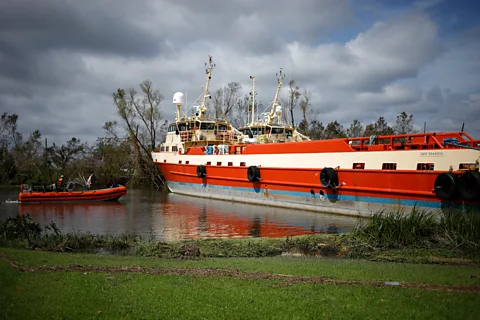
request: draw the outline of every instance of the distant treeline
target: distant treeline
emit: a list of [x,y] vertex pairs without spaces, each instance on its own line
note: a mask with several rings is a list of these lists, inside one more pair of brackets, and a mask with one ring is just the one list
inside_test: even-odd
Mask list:
[[[39,130],[35,130],[26,138],[18,129],[19,115],[5,113],[1,116],[0,127],[0,184],[7,185],[54,183],[62,173],[67,181],[94,173],[93,185],[104,186],[114,183],[128,184],[133,187],[142,185],[160,188],[164,185],[159,169],[152,162],[151,151],[157,149],[165,136],[168,123],[164,119],[159,107],[163,97],[158,90],[153,89],[151,81],[146,80],[140,84],[140,94],[134,89],[118,89],[113,95],[113,101],[119,115],[126,135],[121,135],[117,121],[106,122],[103,127],[105,136],[98,138],[92,146],[73,137],[60,146],[43,139]],[[395,125],[390,126],[382,116],[374,123],[365,126],[356,119],[347,129],[335,120],[325,126],[316,119],[309,119],[310,101],[310,94],[300,92],[300,88],[291,80],[288,89],[288,99],[281,102],[285,108],[283,115],[283,121],[295,126],[294,109],[299,106],[303,118],[296,127],[301,132],[313,139],[328,139],[342,137],[352,137],[398,133],[409,133],[414,131],[412,119],[414,117],[403,112],[397,116]],[[223,89],[217,90],[210,101],[210,108],[217,117],[225,118],[237,127],[244,124],[252,107],[248,95],[240,97],[241,85],[232,81]],[[258,102],[255,108],[262,108],[262,103]]]

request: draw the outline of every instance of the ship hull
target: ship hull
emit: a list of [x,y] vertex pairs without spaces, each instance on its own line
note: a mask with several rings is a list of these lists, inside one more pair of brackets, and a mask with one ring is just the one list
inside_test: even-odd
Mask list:
[[260,168],[261,181],[250,182],[247,177],[247,167],[234,167],[206,166],[207,176],[200,179],[196,173],[196,165],[157,163],[160,169],[167,180],[168,187],[171,192],[199,197],[280,207],[355,216],[369,216],[373,213],[383,210],[402,210],[415,207],[433,211],[448,209],[467,209],[480,210],[480,201],[464,201],[460,199],[454,199],[447,201],[440,200],[434,192],[433,187],[435,179],[439,173],[434,171],[427,172],[405,171],[383,172],[379,170],[337,170],[341,187],[334,189],[322,186],[319,175],[322,169],[312,168]]

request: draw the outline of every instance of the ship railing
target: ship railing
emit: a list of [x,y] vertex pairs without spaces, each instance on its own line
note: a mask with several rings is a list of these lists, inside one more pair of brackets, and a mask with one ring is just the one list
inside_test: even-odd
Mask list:
[[242,144],[233,145],[229,144],[221,144],[217,145],[205,146],[200,149],[202,150],[204,155],[219,155],[238,154],[242,154],[244,150],[246,147],[246,145]]
[[442,132],[438,133],[432,132],[427,133],[417,133],[393,135],[385,135],[364,137],[346,138],[345,142],[349,144],[354,150],[359,151],[401,150],[430,149],[459,148],[470,148],[477,149],[480,145],[480,140],[475,140],[470,136],[464,132]]

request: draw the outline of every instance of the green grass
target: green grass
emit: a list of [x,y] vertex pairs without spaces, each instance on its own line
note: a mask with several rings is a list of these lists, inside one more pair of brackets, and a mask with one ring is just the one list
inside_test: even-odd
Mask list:
[[[9,319],[219,319],[409,319],[476,319],[480,311],[479,294],[442,292],[406,288],[310,284],[296,284],[288,286],[278,286],[278,281],[264,280],[245,280],[221,276],[205,277],[158,275],[148,275],[136,273],[76,272],[54,271],[19,272],[10,267],[6,262],[0,260],[0,318]],[[339,259],[297,258],[287,257],[245,258],[213,258],[197,260],[179,260],[138,257],[125,257],[43,252],[12,249],[0,249],[18,264],[24,266],[81,264],[79,265],[93,265],[195,268],[227,268],[250,272],[260,272],[293,275],[308,275],[327,276],[333,279],[361,280],[404,281],[444,284],[480,284],[480,267],[459,267],[435,265],[378,263]]]
[[363,260],[304,257],[275,257],[253,258],[208,258],[197,260],[159,259],[144,257],[84,254],[70,253],[59,253],[3,248],[0,251],[6,254],[17,263],[23,266],[67,266],[73,264],[88,266],[92,265],[101,266],[130,266],[134,265],[149,268],[167,267],[172,268],[225,268],[234,269],[245,272],[255,272],[312,276],[325,276],[333,279],[350,280],[402,281],[447,284],[461,283],[472,284],[480,284],[480,266],[464,266],[429,264],[418,264],[378,262]]

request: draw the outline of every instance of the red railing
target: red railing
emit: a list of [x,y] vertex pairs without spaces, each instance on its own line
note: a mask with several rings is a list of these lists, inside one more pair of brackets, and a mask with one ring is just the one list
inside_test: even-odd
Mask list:
[[[480,148],[480,140],[474,140],[471,136],[464,132],[452,132],[438,133],[430,132],[428,133],[420,133],[410,134],[392,135],[365,137],[351,138],[345,139],[345,142],[349,144],[355,151],[370,151],[393,150],[404,150],[427,149],[457,149],[463,147]],[[459,144],[454,144],[444,143],[444,139],[457,139]]]

